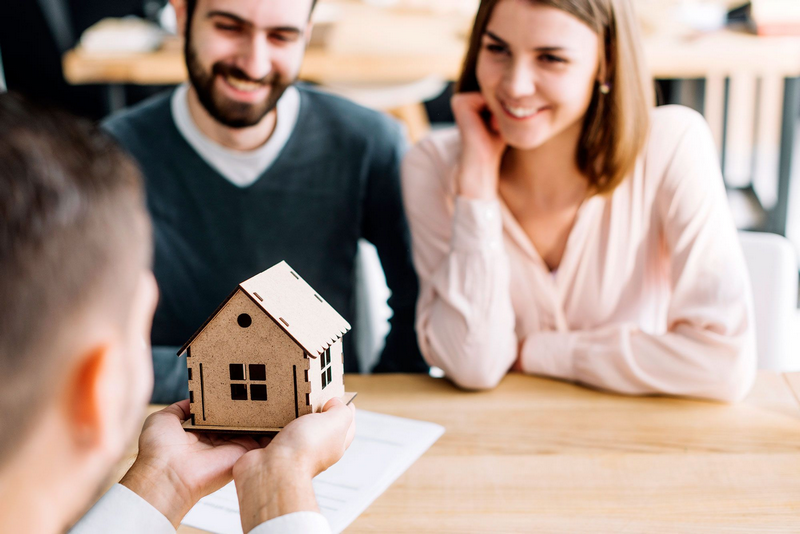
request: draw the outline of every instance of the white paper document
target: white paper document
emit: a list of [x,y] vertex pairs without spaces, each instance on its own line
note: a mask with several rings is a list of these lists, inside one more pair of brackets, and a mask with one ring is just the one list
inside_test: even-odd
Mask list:
[[[385,415],[361,410],[356,411],[356,435],[350,447],[339,462],[315,478],[313,483],[320,510],[330,524],[333,532],[341,532],[353,521],[404,472],[444,433],[444,428],[437,424]],[[184,518],[183,524],[218,534],[242,534],[237,496],[233,482],[201,500]]]

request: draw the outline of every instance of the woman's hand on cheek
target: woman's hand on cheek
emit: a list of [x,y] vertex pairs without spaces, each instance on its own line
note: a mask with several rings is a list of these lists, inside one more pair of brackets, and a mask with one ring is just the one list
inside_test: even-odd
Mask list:
[[500,165],[507,146],[505,141],[497,130],[496,121],[487,107],[485,99],[479,91],[455,94],[450,103],[462,138],[462,151],[458,173],[458,191],[459,195],[474,199],[492,200],[497,198]]

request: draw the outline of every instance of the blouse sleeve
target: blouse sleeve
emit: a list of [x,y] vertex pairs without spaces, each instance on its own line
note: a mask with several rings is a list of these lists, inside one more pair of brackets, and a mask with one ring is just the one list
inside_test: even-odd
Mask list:
[[745,262],[728,204],[714,144],[709,129],[700,115],[687,110],[680,113],[683,133],[666,165],[654,207],[659,217],[665,251],[669,258],[671,295],[668,311],[666,334],[654,335],[643,332],[634,324],[613,324],[593,331],[541,332],[527,337],[522,348],[522,367],[526,372],[552,376],[630,394],[666,394],[732,401],[742,399],[755,381],[756,355],[751,291]]
[[503,233],[499,201],[479,201],[455,196],[447,184],[453,172],[436,143],[429,139],[412,149],[405,158],[402,169],[403,195],[412,237],[413,258],[420,282],[416,326],[420,348],[427,362],[444,370],[445,374],[459,386],[470,389],[482,389],[494,387],[508,371],[517,357],[517,340],[514,328],[515,319],[510,296],[508,259],[503,246]]

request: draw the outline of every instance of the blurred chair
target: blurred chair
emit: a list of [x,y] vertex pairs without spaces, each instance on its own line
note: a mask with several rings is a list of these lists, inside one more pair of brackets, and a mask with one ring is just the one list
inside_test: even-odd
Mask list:
[[800,336],[797,331],[800,326],[797,309],[798,295],[798,262],[796,252],[788,239],[775,234],[751,232],[740,232],[740,241],[744,252],[753,290],[759,368],[780,371],[800,371]]
[[362,372],[368,372],[377,363],[390,327],[389,322],[392,312],[387,302],[391,292],[387,286],[385,277],[376,248],[366,240],[360,238],[357,252],[355,273],[356,283],[355,343],[359,356],[359,365]]

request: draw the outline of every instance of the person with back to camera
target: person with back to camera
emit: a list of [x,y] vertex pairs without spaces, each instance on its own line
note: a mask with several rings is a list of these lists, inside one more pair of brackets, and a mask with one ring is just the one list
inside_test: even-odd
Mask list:
[[420,348],[429,364],[440,367],[453,382],[467,389],[493,388],[509,370],[557,378],[626,394],[664,394],[730,401],[742,399],[753,383],[756,365],[751,289],[736,230],[727,203],[715,147],[707,125],[699,114],[680,106],[653,107],[652,83],[643,62],[637,20],[630,0],[482,0],[452,106],[458,127],[435,133],[411,150],[403,162],[402,185],[420,285],[416,324]]
[[43,108],[15,94],[0,94],[0,300],[0,472],[0,533],[62,533],[73,523],[72,534],[116,533],[174,534],[182,519],[199,499],[235,480],[243,531],[253,534],[330,533],[330,526],[318,509],[311,479],[338,461],[355,436],[354,408],[332,398],[320,413],[307,414],[291,422],[273,439],[186,432],[180,423],[188,417],[188,398],[148,416],[140,435],[137,459],[125,475],[76,523],[101,490],[110,486],[111,476],[137,434],[153,387],[152,362],[148,342],[158,292],[151,268],[153,252],[150,220],[146,211],[140,172],[122,150],[94,125],[49,108]]

